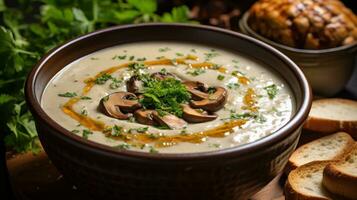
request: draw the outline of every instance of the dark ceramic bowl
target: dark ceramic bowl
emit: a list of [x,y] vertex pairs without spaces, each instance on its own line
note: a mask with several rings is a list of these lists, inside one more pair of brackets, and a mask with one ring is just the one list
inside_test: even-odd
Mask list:
[[[311,103],[310,88],[303,74],[295,64],[280,52],[265,44],[249,37],[230,31],[206,26],[175,24],[143,24],[139,25],[118,26],[94,32],[72,40],[53,50],[43,57],[30,73],[26,85],[26,99],[29,107],[34,116],[41,142],[50,159],[66,179],[91,196],[102,199],[200,199],[245,199],[261,189],[283,170],[289,156],[295,148],[299,138],[301,127],[308,114]],[[264,63],[282,76],[291,88],[295,98],[295,109],[292,119],[284,126],[274,133],[255,142],[236,147],[210,152],[182,154],[153,154],[115,149],[83,139],[60,126],[48,116],[40,106],[41,95],[50,79],[59,71],[69,63],[88,54],[98,50],[116,45],[140,41],[159,41],[161,40],[182,41],[216,46],[245,54]]]

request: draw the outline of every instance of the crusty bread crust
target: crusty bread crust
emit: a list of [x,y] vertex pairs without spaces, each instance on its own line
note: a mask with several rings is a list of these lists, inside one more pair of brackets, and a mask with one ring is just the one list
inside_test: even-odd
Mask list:
[[[324,137],[313,141],[308,143],[301,146],[297,149],[293,153],[290,157],[287,164],[286,169],[285,171],[288,172],[295,169],[300,166],[296,163],[297,158],[296,157],[301,153],[302,153],[308,150],[303,149],[305,148],[303,147],[310,146],[317,144],[321,140],[327,137],[334,137],[331,135],[329,135]],[[348,134],[343,132],[335,133],[337,134],[345,134],[347,140],[348,139],[349,140],[343,149],[341,149],[341,151],[332,157],[327,160],[335,160],[342,159],[345,155],[351,151],[355,142]]]
[[330,197],[323,197],[313,196],[306,194],[305,194],[300,191],[299,190],[297,181],[301,179],[300,175],[304,175],[305,172],[309,169],[313,168],[317,170],[320,170],[330,163],[334,163],[334,161],[316,161],[303,165],[296,169],[292,171],[289,175],[285,185],[284,190],[285,199],[288,200],[331,200],[334,198]]
[[[313,116],[310,115],[305,123],[303,128],[309,131],[318,132],[326,134],[342,131],[349,133],[354,139],[357,139],[357,119],[352,121],[335,120],[333,119],[321,118]],[[321,99],[313,101],[313,106],[315,103],[315,106],[327,104],[334,104],[339,105],[346,104],[357,107],[357,102],[352,100],[344,99],[335,98],[331,99]]]
[[[351,199],[357,199],[357,174],[352,174],[354,175],[344,173],[344,172],[337,168],[338,167],[335,167],[341,163],[343,163],[347,161],[344,159],[334,164],[328,164],[325,168],[323,172],[323,185],[332,193]],[[353,151],[357,151],[357,146],[356,144]]]

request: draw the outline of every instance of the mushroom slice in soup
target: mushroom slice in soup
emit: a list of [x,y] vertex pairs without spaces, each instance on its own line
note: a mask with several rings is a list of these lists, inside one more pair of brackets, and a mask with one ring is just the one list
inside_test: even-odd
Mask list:
[[156,112],[155,110],[143,109],[139,109],[134,112],[134,116],[136,121],[142,124],[149,125],[153,125],[151,126],[158,125],[158,124],[153,118],[153,113],[157,113]]
[[128,92],[117,92],[109,95],[101,99],[99,106],[99,108],[102,112],[108,116],[113,117],[119,119],[128,119],[132,114],[128,112],[132,112],[141,107],[141,106],[136,95],[132,93]]
[[215,114],[210,114],[203,110],[200,112],[197,110],[192,108],[188,105],[187,104],[183,104],[182,106],[183,110],[183,119],[188,122],[193,123],[200,123],[215,120],[218,116]]
[[207,94],[208,86],[205,84],[201,82],[197,81],[186,81],[182,84],[184,84],[186,88],[190,93],[192,97],[193,100],[202,100],[208,98],[209,94]]
[[209,88],[208,95],[208,97],[202,100],[198,101],[191,101],[190,104],[192,108],[197,108],[212,112],[218,111],[219,110],[224,107],[225,104],[227,100],[228,94],[225,88],[221,87],[215,87],[213,88]]
[[160,125],[169,127],[171,129],[181,129],[187,126],[187,122],[180,118],[172,114],[168,114],[168,113],[162,116],[157,112],[154,112],[153,115],[154,120],[158,122]]

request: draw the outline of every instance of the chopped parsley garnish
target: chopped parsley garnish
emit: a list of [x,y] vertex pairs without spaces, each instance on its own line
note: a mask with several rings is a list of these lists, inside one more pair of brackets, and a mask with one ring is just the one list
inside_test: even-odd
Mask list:
[[206,72],[206,70],[199,68],[197,69],[196,69],[192,71],[188,71],[187,74],[189,74],[193,76],[197,76],[202,74]]
[[82,109],[84,110],[81,110],[81,115],[83,116],[87,116],[88,115],[88,111],[86,109]]
[[263,88],[266,90],[266,91],[269,97],[269,99],[274,99],[278,92],[278,87],[274,84],[270,85]]
[[129,61],[133,61],[135,57],[136,56],[130,56],[129,59]]
[[138,128],[135,130],[139,133],[144,133],[148,131],[149,127],[140,127],[142,128]]
[[230,83],[226,86],[230,89],[237,89],[241,86],[237,83]]
[[191,49],[191,52],[196,53],[197,52],[196,49]]
[[180,117],[182,116],[182,109],[181,104],[189,101],[191,97],[190,93],[189,93],[184,85],[180,81],[173,78],[169,78],[162,80],[155,79],[148,77],[143,80],[144,84],[144,90],[143,97],[140,101],[144,108],[157,110],[157,111],[170,113]]
[[96,78],[94,82],[96,83],[94,84],[102,85],[106,83],[109,79],[112,79],[112,76],[109,74],[105,73],[100,76],[101,77]]
[[118,55],[117,58],[121,60],[122,60],[126,59],[127,55],[120,55],[122,56]]
[[151,133],[152,134],[148,134],[147,136],[152,139],[156,139],[160,136],[159,135]]
[[152,153],[159,153],[158,149],[157,151],[153,146],[148,147],[150,148],[149,152]]
[[93,132],[87,129],[84,129],[82,132],[82,136],[84,139],[88,139],[88,136],[92,134],[93,134]]
[[255,117],[255,121],[259,123],[263,123],[267,121],[267,119],[262,115],[258,115]]
[[177,56],[184,56],[184,54],[180,53],[176,53]]
[[243,76],[246,74],[240,71],[236,70],[237,71],[233,71],[231,74],[234,76]]
[[122,85],[123,81],[124,80],[113,78],[112,77],[112,81],[109,86],[110,89],[116,89]]
[[225,76],[221,75],[219,75],[218,74],[217,79],[221,81],[224,80]]
[[237,114],[239,113],[231,113],[230,118],[231,119],[245,119],[254,118],[258,115],[255,114],[249,113]]
[[215,52],[211,52],[209,53],[204,53],[205,57],[205,61],[208,61],[215,57],[219,56],[219,53]]
[[236,64],[240,63],[239,62],[238,60],[233,59],[232,62]]
[[79,130],[75,129],[71,131],[71,132],[76,134],[80,132]]
[[62,97],[73,98],[71,97],[75,97],[78,95],[74,92],[65,92],[67,93],[58,94],[58,96]]
[[130,145],[126,143],[122,143],[124,144],[120,144],[116,146],[113,147],[120,149],[130,149]]
[[81,96],[80,99],[83,100],[91,100],[93,98],[86,96]]
[[172,49],[169,48],[167,47],[164,48],[159,48],[158,51],[161,52],[166,52]]
[[113,136],[121,136],[123,131],[123,127],[122,127],[115,125],[112,127],[111,134]]
[[137,72],[142,69],[145,69],[145,65],[143,63],[139,63],[135,62],[128,65],[129,70],[131,70]]
[[100,59],[96,57],[92,57],[89,59],[94,60],[98,60]]
[[138,58],[135,60],[140,61],[145,61],[147,59],[144,57],[142,58]]

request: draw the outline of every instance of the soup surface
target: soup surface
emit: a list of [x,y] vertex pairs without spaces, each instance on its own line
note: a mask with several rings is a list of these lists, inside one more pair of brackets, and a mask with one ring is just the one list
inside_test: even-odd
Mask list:
[[[294,104],[290,89],[280,77],[263,64],[239,53],[203,45],[173,42],[139,42],[112,47],[98,51],[72,62],[58,73],[49,83],[42,97],[41,103],[43,108],[50,117],[63,127],[84,138],[119,149],[157,153],[185,153],[209,151],[237,146],[254,141],[271,134],[288,122],[292,114]],[[213,111],[209,110],[192,108],[197,115],[213,116],[209,121],[192,123],[183,121],[179,126],[171,126],[161,122],[150,125],[139,123],[132,111],[125,110],[120,107],[115,107],[127,119],[120,119],[105,112],[100,105],[108,100],[110,94],[118,94],[128,91],[128,82],[132,76],[148,77],[155,72],[172,75],[176,78],[165,79],[168,83],[162,84],[161,80],[147,79],[146,86],[133,98],[126,100],[138,102],[143,110],[148,109],[156,110],[157,118],[171,116],[182,122],[183,112],[181,105],[193,105],[194,95],[187,90],[183,83],[189,81],[205,84],[205,89],[201,91],[207,94],[206,102],[212,102],[211,95],[221,87],[225,93],[225,100],[221,106]],[[188,98],[178,101],[185,94]],[[167,98],[169,92],[174,97]],[[149,87],[153,81],[155,86]],[[161,92],[163,96],[156,97]],[[170,104],[163,104],[164,100]]]

